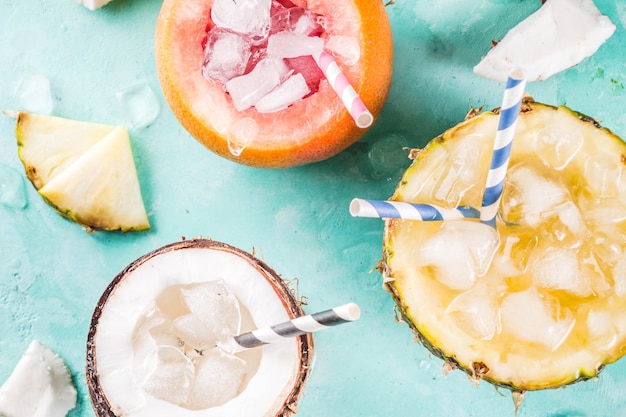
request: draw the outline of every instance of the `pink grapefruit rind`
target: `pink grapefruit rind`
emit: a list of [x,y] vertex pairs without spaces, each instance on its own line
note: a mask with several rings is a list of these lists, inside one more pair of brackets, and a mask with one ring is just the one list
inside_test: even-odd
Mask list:
[[[206,28],[211,26],[210,15],[212,0],[164,0],[157,22],[155,38],[155,55],[160,83],[167,102],[183,127],[195,138],[217,154],[242,164],[260,167],[285,168],[323,160],[337,154],[358,140],[367,131],[358,127],[326,79],[321,81],[318,92],[280,112],[267,114],[258,113],[254,108],[241,112],[237,111],[220,83],[206,80],[202,75],[203,45],[206,38]],[[325,0],[314,0],[307,2],[295,0],[295,4],[325,17],[324,38],[337,35],[353,37],[358,40],[360,55],[357,63],[350,63],[340,55],[335,56],[336,61],[375,118],[386,102],[391,84],[393,48],[390,24],[384,5],[378,0],[344,0],[340,2]],[[243,152],[236,157],[229,149],[229,142],[236,147],[244,147]]]

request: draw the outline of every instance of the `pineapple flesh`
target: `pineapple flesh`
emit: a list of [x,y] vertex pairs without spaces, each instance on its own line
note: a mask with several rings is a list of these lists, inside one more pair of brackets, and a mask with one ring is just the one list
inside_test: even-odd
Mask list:
[[[497,221],[497,234],[491,227],[474,220],[431,222],[389,219],[385,223],[382,270],[386,287],[391,293],[403,317],[426,347],[454,367],[462,368],[475,382],[481,379],[518,391],[552,388],[596,376],[605,364],[614,362],[626,352],[626,143],[591,119],[565,108],[542,105],[528,98],[524,101],[518,123]],[[417,153],[391,200],[436,204],[451,207],[466,205],[480,208],[498,120],[496,111],[481,113],[448,130]]]
[[88,230],[119,230],[123,232],[148,230],[150,226],[143,201],[128,132],[124,127],[86,122],[44,115],[22,112],[17,115],[16,137],[18,142],[18,154],[24,166],[26,175],[42,197],[63,216],[83,226]]

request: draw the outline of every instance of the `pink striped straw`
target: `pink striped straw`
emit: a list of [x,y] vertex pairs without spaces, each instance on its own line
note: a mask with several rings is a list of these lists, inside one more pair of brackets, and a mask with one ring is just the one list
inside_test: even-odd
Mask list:
[[352,117],[355,121],[357,126],[361,128],[368,128],[373,123],[374,118],[339,67],[333,57],[325,51],[322,51],[318,54],[314,54],[313,57],[333,89],[341,99],[344,105]]

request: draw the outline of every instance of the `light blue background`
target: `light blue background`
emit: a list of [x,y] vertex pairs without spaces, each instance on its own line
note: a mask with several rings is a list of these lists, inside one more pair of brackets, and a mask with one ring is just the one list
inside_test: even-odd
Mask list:
[[[485,382],[476,389],[459,370],[444,378],[440,362],[415,343],[407,326],[395,322],[393,304],[374,268],[381,256],[382,221],[349,217],[348,204],[353,197],[384,199],[391,195],[402,170],[410,163],[402,146],[418,147],[463,119],[470,106],[498,107],[504,85],[474,76],[472,67],[507,30],[539,7],[541,1],[487,0],[399,0],[387,8],[394,32],[395,64],[392,92],[376,125],[360,142],[328,161],[288,170],[260,170],[226,161],[205,150],[182,129],[164,102],[156,78],[153,50],[154,27],[160,6],[159,0],[117,0],[95,13],[69,0],[0,0],[0,108],[16,110],[15,88],[25,74],[43,74],[51,80],[55,115],[112,124],[124,123],[114,92],[137,82],[146,82],[156,91],[162,107],[160,117],[148,128],[130,131],[145,201],[153,228],[150,232],[133,234],[102,233],[88,234],[50,209],[20,174],[28,204],[22,209],[0,205],[0,383],[6,379],[33,337],[39,340],[66,359],[79,392],[79,403],[69,417],[93,417],[84,382],[85,342],[91,313],[104,287],[125,265],[150,250],[185,237],[210,237],[256,253],[287,279],[298,278],[300,294],[308,299],[308,313],[355,300],[363,309],[360,321],[316,334],[315,364],[297,415],[303,417],[355,416],[514,416],[510,392],[498,392]],[[626,1],[597,0],[596,4],[618,27],[616,33],[591,59],[544,82],[530,84],[527,89],[537,101],[566,105],[600,120],[617,134],[626,138],[626,60]],[[612,416],[626,415],[626,361],[609,366],[597,381],[527,395],[519,417]],[[16,152],[13,119],[0,115],[0,167],[23,174]],[[380,149],[386,152],[385,170],[370,163]]]

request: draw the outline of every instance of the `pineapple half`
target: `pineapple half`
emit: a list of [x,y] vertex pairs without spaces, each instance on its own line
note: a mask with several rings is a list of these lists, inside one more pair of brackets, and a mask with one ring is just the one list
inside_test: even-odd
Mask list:
[[[497,222],[497,238],[491,239],[492,228],[475,220],[455,220],[440,222],[423,222],[395,219],[385,220],[381,273],[402,317],[429,351],[446,361],[448,367],[463,369],[476,384],[482,379],[511,390],[518,396],[526,391],[557,387],[596,376],[604,366],[619,359],[626,351],[626,143],[592,119],[564,107],[554,107],[533,102],[528,96],[523,102],[513,146]],[[429,203],[452,207],[466,205],[480,208],[498,122],[498,111],[472,115],[412,154],[414,161],[405,173],[392,198],[398,201]]]
[[147,230],[150,226],[140,190],[140,186],[127,130],[121,126],[105,125],[51,116],[20,112],[17,116],[16,134],[19,158],[23,163],[26,175],[41,196],[63,216],[83,226],[88,230],[120,230],[124,232]]

